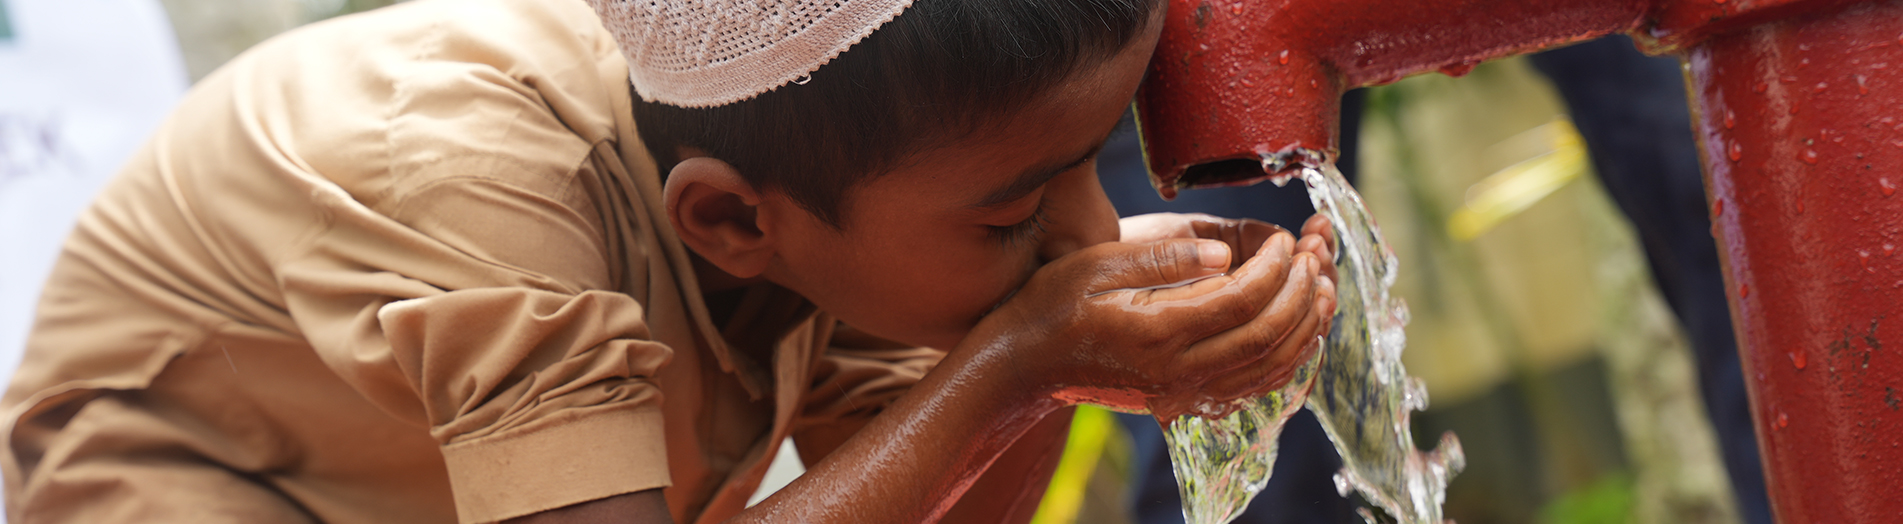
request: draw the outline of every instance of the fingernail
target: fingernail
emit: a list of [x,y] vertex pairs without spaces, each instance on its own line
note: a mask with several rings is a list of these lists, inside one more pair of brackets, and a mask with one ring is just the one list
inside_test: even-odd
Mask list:
[[1198,248],[1199,262],[1206,268],[1227,268],[1229,264],[1230,254],[1228,246],[1222,242],[1212,241],[1198,241]]
[[1332,279],[1326,275],[1320,275],[1318,281],[1318,287],[1332,289],[1334,286]]

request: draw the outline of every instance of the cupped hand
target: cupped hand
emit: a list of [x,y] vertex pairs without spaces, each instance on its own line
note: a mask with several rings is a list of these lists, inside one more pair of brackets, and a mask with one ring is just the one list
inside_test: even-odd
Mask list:
[[[1231,262],[1236,266],[1247,261],[1247,255],[1257,252],[1263,243],[1274,234],[1288,232],[1282,227],[1255,219],[1224,218],[1201,213],[1153,213],[1128,217],[1119,220],[1121,243],[1143,243],[1174,239],[1207,239],[1221,241],[1228,245],[1233,253],[1245,254]],[[1308,252],[1325,262],[1322,273],[1332,280],[1338,275],[1334,264],[1337,240],[1330,220],[1318,213],[1312,216],[1304,223],[1295,246],[1295,252]]]
[[[1283,385],[1297,364],[1306,360],[1332,317],[1335,298],[1331,279],[1319,278],[1326,263],[1313,252],[1296,252],[1297,240],[1289,233],[1260,222],[1233,223],[1187,220],[1189,233],[1230,232],[1223,240],[1172,239],[1139,244],[1115,243],[1098,245],[1067,255],[1042,268],[1013,298],[983,320],[968,339],[1007,352],[1018,380],[1041,394],[1069,403],[1089,402],[1132,411],[1150,410],[1167,416],[1199,403],[1220,403],[1256,395]],[[1232,268],[1231,245],[1260,245],[1241,263]]]

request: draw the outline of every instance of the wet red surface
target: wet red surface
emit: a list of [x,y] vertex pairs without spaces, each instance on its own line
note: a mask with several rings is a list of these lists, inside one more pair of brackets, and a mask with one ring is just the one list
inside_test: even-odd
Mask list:
[[1652,2],[1643,0],[1543,0],[1536,2],[1503,2],[1488,0],[1397,2],[1382,0],[1337,0],[1304,2],[1173,0],[1147,81],[1137,97],[1150,165],[1166,198],[1181,185],[1260,180],[1260,159],[1279,156],[1286,160],[1298,149],[1334,151],[1339,97],[1346,88],[1392,82],[1410,74],[1438,70],[1459,76],[1484,60],[1592,38],[1637,26]]
[[[1895,119],[1903,110],[1903,3],[1889,2],[1832,7],[1721,34],[1691,49],[1688,56],[1696,105],[1695,127],[1703,143],[1709,193],[1737,210],[1713,219],[1731,287],[1743,291],[1731,297],[1775,513],[1785,523],[1896,522],[1903,514],[1903,390],[1903,359],[1896,355],[1903,319],[1903,265],[1893,248],[1903,230],[1903,202],[1893,197],[1895,181],[1903,172],[1903,151],[1892,145],[1903,133]],[[1734,159],[1721,152],[1728,146],[1744,151]],[[1725,126],[1726,114],[1736,114],[1736,126]]]
[[1894,196],[1903,173],[1903,0],[1547,0],[1538,2],[1330,0],[1172,1],[1165,30],[1138,101],[1148,161],[1160,192],[1169,197],[1182,187],[1260,180],[1262,159],[1289,159],[1303,149],[1333,153],[1340,92],[1428,71],[1462,75],[1480,61],[1619,32],[1631,32],[1649,53],[1682,53],[1687,60],[1714,224],[1722,252],[1774,510],[1782,523],[1891,523],[1903,516],[1903,356],[1897,355],[1903,312],[1903,262],[1894,249],[1903,231],[1903,200]]

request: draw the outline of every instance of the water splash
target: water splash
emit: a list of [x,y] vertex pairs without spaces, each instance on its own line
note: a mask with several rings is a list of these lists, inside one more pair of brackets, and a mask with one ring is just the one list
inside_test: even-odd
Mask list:
[[[1465,464],[1458,440],[1450,433],[1444,434],[1436,451],[1424,453],[1414,447],[1410,423],[1411,412],[1426,408],[1427,396],[1420,380],[1408,377],[1400,361],[1408,315],[1403,301],[1389,295],[1398,264],[1360,198],[1330,162],[1304,162],[1297,174],[1309,187],[1309,195],[1317,211],[1330,218],[1339,239],[1337,318],[1316,359],[1302,364],[1287,387],[1246,403],[1241,410],[1216,420],[1187,415],[1172,422],[1164,431],[1184,502],[1185,518],[1191,524],[1222,524],[1234,519],[1269,480],[1281,427],[1299,404],[1314,412],[1345,463],[1334,480],[1343,497],[1353,490],[1403,524],[1441,524],[1446,484]],[[1373,522],[1373,516],[1363,509],[1363,517]]]
[[1222,418],[1212,419],[1194,415],[1181,416],[1164,428],[1167,446],[1183,503],[1186,522],[1190,524],[1224,524],[1238,517],[1254,496],[1263,489],[1270,477],[1277,452],[1278,437],[1286,421],[1302,406],[1321,364],[1320,351],[1316,356],[1298,367],[1287,385],[1267,395],[1246,401],[1243,407]]

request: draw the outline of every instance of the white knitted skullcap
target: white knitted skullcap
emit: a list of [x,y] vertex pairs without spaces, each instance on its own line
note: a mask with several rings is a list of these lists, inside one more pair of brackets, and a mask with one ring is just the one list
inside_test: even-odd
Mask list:
[[906,9],[913,0],[587,0],[595,9],[629,61],[632,84],[644,100],[685,107],[711,107],[748,99],[809,75]]

